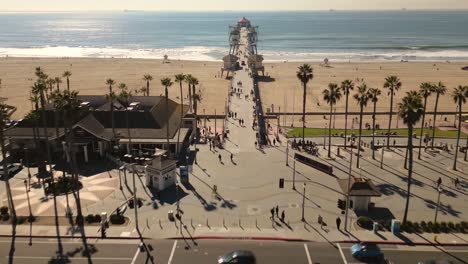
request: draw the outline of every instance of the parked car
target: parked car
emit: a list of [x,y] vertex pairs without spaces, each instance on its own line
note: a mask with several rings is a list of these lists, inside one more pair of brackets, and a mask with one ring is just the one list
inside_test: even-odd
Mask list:
[[[7,168],[8,174],[10,178],[20,171],[22,168],[22,166],[17,164],[8,164]],[[0,177],[1,179],[5,179],[4,174],[4,169],[3,165],[0,165]]]
[[233,263],[240,264],[254,264],[256,263],[256,259],[254,255],[251,251],[242,250],[239,250],[232,252],[222,256],[218,258],[218,264],[229,264]]
[[351,255],[357,259],[363,259],[382,260],[383,258],[383,254],[377,244],[373,243],[369,243],[363,242],[355,244],[351,247]]

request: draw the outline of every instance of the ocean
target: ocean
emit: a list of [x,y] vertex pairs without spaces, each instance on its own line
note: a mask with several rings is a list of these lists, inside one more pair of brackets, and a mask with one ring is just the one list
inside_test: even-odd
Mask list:
[[194,13],[158,12],[117,12],[41,13],[0,13],[0,56],[43,57],[152,58],[160,59],[166,54],[173,59],[202,60],[220,60],[228,51],[228,27],[244,16],[250,19],[254,25],[259,26],[259,36],[258,49],[267,61],[320,61],[327,57],[333,61],[398,61],[402,60],[417,61],[468,61],[468,11],[402,11],[328,11],[294,12],[198,12]]

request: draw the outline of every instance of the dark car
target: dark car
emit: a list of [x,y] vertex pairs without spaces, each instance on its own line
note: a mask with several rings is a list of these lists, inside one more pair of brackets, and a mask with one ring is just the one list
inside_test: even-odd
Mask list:
[[383,258],[383,254],[377,244],[373,243],[363,242],[355,244],[351,247],[351,255],[357,259],[363,259],[382,260]]
[[[13,164],[8,164],[7,169],[9,178],[10,178],[20,171],[22,168],[22,166],[21,165]],[[0,165],[0,179],[4,179],[7,177],[4,177],[4,169],[3,165]]]
[[238,250],[227,254],[222,256],[218,258],[218,264],[230,264],[234,263],[239,264],[254,264],[256,263],[256,259],[254,255],[251,251],[242,250]]

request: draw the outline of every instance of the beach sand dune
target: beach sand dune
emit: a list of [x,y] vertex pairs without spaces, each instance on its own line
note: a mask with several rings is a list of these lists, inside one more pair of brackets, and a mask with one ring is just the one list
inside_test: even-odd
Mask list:
[[[68,70],[72,72],[70,83],[71,89],[78,90],[80,94],[104,94],[108,92],[108,88],[105,84],[106,78],[113,78],[117,83],[124,82],[132,91],[146,85],[142,78],[143,74],[151,74],[154,79],[150,85],[150,95],[164,95],[164,89],[160,83],[160,79],[164,77],[171,77],[174,81],[174,75],[178,73],[191,74],[199,79],[197,90],[201,91],[202,100],[198,107],[200,114],[205,108],[207,113],[214,113],[215,108],[218,113],[224,113],[225,100],[227,95],[229,80],[214,77],[220,72],[221,62],[181,61],[176,60],[163,64],[161,60],[137,59],[109,59],[75,58],[66,59],[60,58],[10,58],[0,58],[0,77],[2,81],[2,87],[0,91],[0,96],[8,98],[7,103],[18,108],[17,112],[12,117],[16,119],[21,118],[32,109],[28,99],[31,86],[36,78],[34,74],[35,68],[39,66],[51,77],[61,76],[64,71]],[[169,92],[171,98],[179,102],[180,93],[178,84],[174,83]],[[184,103],[188,103],[187,98],[187,87],[184,83],[183,87],[184,97]],[[62,78],[61,89],[66,89],[66,80]],[[117,84],[113,90],[118,91]]]

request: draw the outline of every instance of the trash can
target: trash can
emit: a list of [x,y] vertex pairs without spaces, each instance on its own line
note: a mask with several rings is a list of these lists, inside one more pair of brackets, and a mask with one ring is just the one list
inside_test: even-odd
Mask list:
[[400,233],[400,224],[401,226],[400,220],[394,219],[392,219],[391,224],[391,232],[395,235]]
[[172,211],[171,209],[168,213],[168,218],[170,221],[174,221],[175,220],[174,215],[173,209]]
[[377,222],[373,222],[373,232],[376,233],[378,232],[379,228],[379,224]]

